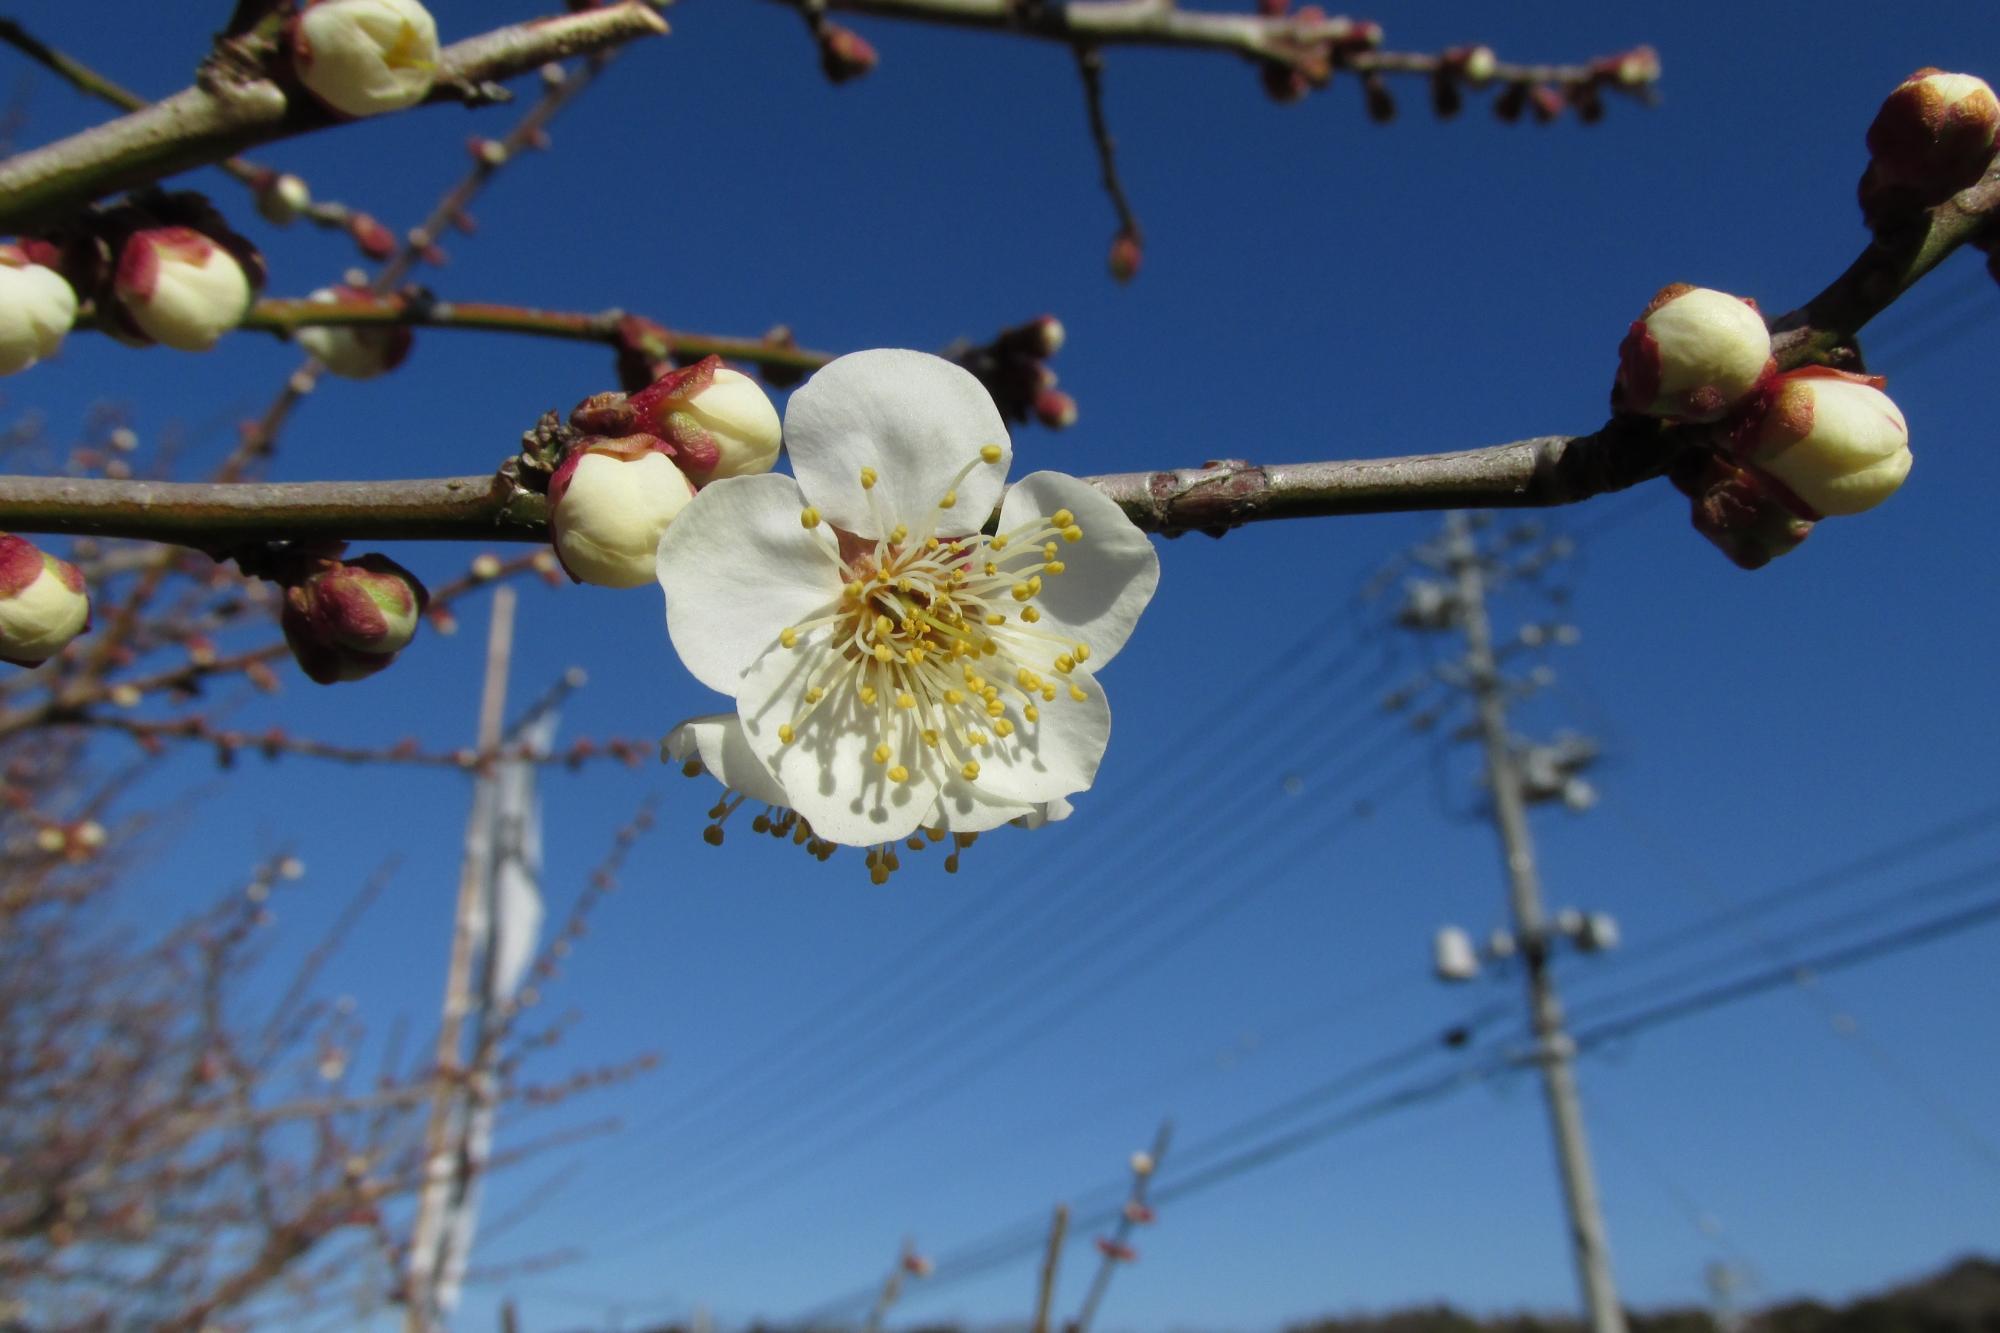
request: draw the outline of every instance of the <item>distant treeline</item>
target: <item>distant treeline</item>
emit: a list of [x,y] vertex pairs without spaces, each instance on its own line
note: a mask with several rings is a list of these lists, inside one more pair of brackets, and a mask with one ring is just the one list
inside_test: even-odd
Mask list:
[[[2000,1261],[1970,1256],[1932,1276],[1834,1307],[1807,1299],[1745,1311],[1730,1330],[1720,1329],[1711,1310],[1689,1307],[1628,1314],[1631,1333],[2000,1333]],[[1584,1325],[1574,1317],[1528,1314],[1475,1317],[1444,1304],[1379,1314],[1331,1316],[1288,1325],[1282,1333],[1585,1333]],[[896,1333],[1020,1333],[1020,1325],[995,1325],[972,1329],[956,1324],[903,1325]],[[795,1329],[758,1325],[747,1333],[805,1333]],[[658,1325],[643,1333],[688,1333],[681,1325]],[[831,1333],[823,1326],[812,1333]]]

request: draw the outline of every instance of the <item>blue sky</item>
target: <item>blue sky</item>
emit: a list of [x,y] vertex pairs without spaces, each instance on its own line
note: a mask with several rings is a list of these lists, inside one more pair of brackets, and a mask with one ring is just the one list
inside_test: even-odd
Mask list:
[[[1457,448],[1598,425],[1624,327],[1660,284],[1687,279],[1792,308],[1847,264],[1865,238],[1852,199],[1880,96],[1924,63],[2000,76],[2000,37],[1969,10],[1833,3],[1479,6],[1462,0],[1376,13],[1399,50],[1487,40],[1506,58],[1572,60],[1653,42],[1666,69],[1657,109],[1614,101],[1600,126],[1433,122],[1415,85],[1393,127],[1369,125],[1352,84],[1278,108],[1237,61],[1181,53],[1109,52],[1109,109],[1149,248],[1139,281],[1118,288],[1102,272],[1110,231],[1069,60],[1060,49],[899,24],[860,24],[884,57],[866,81],[828,88],[796,17],[777,5],[691,0],[555,126],[555,149],[507,172],[429,282],[447,297],[640,311],[680,328],[751,334],[783,321],[814,347],[935,346],[1052,310],[1070,331],[1055,367],[1082,407],[1074,430],[1018,434],[1020,465],[1097,473],[1237,456],[1268,462]],[[785,1317],[878,1279],[904,1237],[943,1252],[1110,1180],[1168,1112],[1189,1144],[1515,991],[1513,979],[1445,992],[1425,972],[1434,927],[1497,925],[1504,903],[1467,749],[1444,752],[1375,705],[1440,647],[1394,636],[1355,589],[1437,520],[1391,515],[1162,542],[1161,594],[1105,680],[1118,721],[1102,777],[1067,826],[982,840],[956,878],[917,862],[877,890],[854,857],[821,867],[739,835],[718,851],[698,838],[711,789],[652,766],[549,777],[549,889],[559,911],[640,799],[659,791],[664,813],[550,1001],[584,1017],[544,1072],[660,1050],[660,1073],[511,1132],[618,1114],[628,1132],[496,1181],[492,1216],[563,1177],[484,1261],[582,1247],[582,1263],[474,1291],[467,1328],[512,1293],[535,1330],[688,1312]],[[1990,280],[1961,254],[1862,339],[1911,423],[1917,466],[1903,493],[1757,575],[1738,572],[1695,535],[1664,482],[1545,521],[1578,541],[1561,607],[1532,590],[1495,608],[1504,624],[1561,614],[1584,631],[1518,718],[1525,733],[1584,728],[1605,742],[1599,810],[1535,817],[1551,899],[1617,913],[1631,954],[1563,965],[1579,1023],[1615,994],[1726,977],[1766,961],[1738,930],[1644,961],[1645,942],[1989,802],[1996,782],[1993,607]],[[1637,1037],[1582,1066],[1618,1280],[1632,1304],[1696,1302],[1710,1258],[1750,1263],[1761,1295],[1850,1293],[1996,1243],[1995,1164],[1949,1126],[2000,1123],[1991,929],[1825,979],[1821,992],[1863,1041],[1790,989]],[[1106,1327],[1258,1329],[1311,1313],[1444,1299],[1483,1310],[1573,1301],[1541,1101],[1519,1076],[1389,1118],[1165,1210],[1105,1308]],[[226,780],[134,883],[128,910],[164,922],[288,845],[312,872],[280,908],[282,938],[304,947],[380,860],[404,858],[394,885],[331,976],[383,1028],[436,1006],[467,790],[455,776],[335,770],[292,759]],[[398,375],[316,394],[274,465],[282,478],[435,476],[490,468],[536,415],[612,383],[600,350],[468,334],[425,334]],[[63,431],[95,400],[130,403],[143,439],[189,430],[194,460],[216,457],[292,366],[291,349],[245,334],[202,358],[75,337],[59,362],[0,387]],[[591,672],[565,734],[650,736],[714,702],[671,658],[656,593],[526,589],[517,698],[577,664]],[[338,739],[467,742],[484,614],[470,606],[456,638],[429,637],[375,681],[243,702],[236,717]],[[461,170],[464,135],[499,132],[508,113],[437,110],[271,149],[263,157],[404,226]],[[171,7],[29,7],[37,31],[145,92],[179,87],[213,24]],[[1830,942],[1813,924],[1996,856],[1984,831],[1757,918],[1767,938]],[[273,259],[272,294],[301,295],[352,262],[336,237],[265,228],[230,184],[201,178]],[[1021,1318],[1034,1281],[1026,1259],[970,1282],[914,1290],[898,1317]],[[44,77],[28,83],[31,141],[86,123],[90,109]],[[535,7],[469,1],[435,7],[448,38]],[[414,545],[391,552],[441,582],[475,550]],[[167,764],[145,800],[215,782],[193,756]],[[1088,1252],[1071,1251],[1063,1304],[1080,1297]],[[1883,908],[1883,926],[1969,897]]]

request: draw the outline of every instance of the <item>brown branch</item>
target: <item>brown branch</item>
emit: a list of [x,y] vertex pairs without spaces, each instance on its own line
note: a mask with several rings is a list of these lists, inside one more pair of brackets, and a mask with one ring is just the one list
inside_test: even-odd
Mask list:
[[1104,104],[1102,54],[1094,47],[1078,45],[1074,53],[1083,87],[1093,144],[1100,164],[1102,185],[1113,207],[1119,223],[1118,236],[1129,239],[1135,247],[1142,242],[1142,232],[1118,171],[1115,153],[1115,140],[1110,131]]
[[[292,100],[272,79],[246,79],[209,89],[197,85],[121,118],[0,162],[0,232],[30,231],[64,220],[89,202],[120,189],[151,183],[194,167],[219,162],[255,145],[327,128],[343,121],[305,99]],[[668,31],[665,23],[647,0],[627,0],[605,7],[513,25],[450,45],[442,52],[436,86],[426,104],[492,100],[491,84],[555,61]]]

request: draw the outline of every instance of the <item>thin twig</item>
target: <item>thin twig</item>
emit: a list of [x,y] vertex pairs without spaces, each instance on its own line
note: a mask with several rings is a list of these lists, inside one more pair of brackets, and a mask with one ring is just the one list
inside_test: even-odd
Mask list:
[[1102,54],[1096,47],[1078,44],[1073,50],[1083,87],[1092,139],[1101,169],[1102,185],[1112,204],[1118,220],[1120,235],[1130,237],[1135,244],[1142,239],[1141,230],[1118,171],[1115,153],[1115,140],[1110,131],[1104,105]]

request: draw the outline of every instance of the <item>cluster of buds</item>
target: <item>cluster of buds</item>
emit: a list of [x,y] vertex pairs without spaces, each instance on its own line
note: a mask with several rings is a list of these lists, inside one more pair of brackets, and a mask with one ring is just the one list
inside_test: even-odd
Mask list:
[[1975,76],[1924,68],[1907,77],[1885,100],[1865,137],[1871,159],[1857,191],[1865,220],[1873,229],[1902,222],[1977,182],[1994,160],[2000,125],[2000,102],[1989,85]]
[[422,101],[430,94],[441,58],[435,20],[418,0],[315,0],[294,19],[287,36],[292,70],[299,83],[319,102],[336,114],[358,118],[404,109]]
[[31,242],[27,247],[0,243],[0,375],[18,373],[55,354],[73,323],[78,305],[75,290],[55,268],[40,260],[57,258],[47,247]]
[[1711,438],[1675,473],[1675,481],[1693,501],[1693,523],[1738,564],[1753,569],[1796,547],[1821,518],[1859,513],[1884,501],[1900,487],[1911,466],[1907,423],[1878,378],[1815,366],[1779,373],[1764,322],[1751,302],[1721,292],[1677,284],[1662,290],[1627,334],[1612,395],[1613,410],[1709,426]]
[[1519,80],[1507,83],[1495,96],[1492,109],[1500,120],[1512,123],[1527,115],[1539,124],[1550,124],[1572,109],[1581,123],[1596,124],[1605,114],[1604,93],[1612,92],[1650,103],[1661,72],[1656,51],[1645,46],[1591,62],[1585,77],[1564,82],[1560,85]]
[[[366,327],[310,326],[301,329],[294,340],[335,376],[352,379],[370,379],[397,367],[407,356],[413,341],[412,331],[407,325],[383,325]],[[374,293],[361,284],[350,282],[314,291],[309,298],[314,303],[333,305],[375,303]]]
[[778,456],[782,425],[767,395],[755,381],[710,356],[691,366],[671,371],[635,394],[603,393],[586,400],[570,413],[573,437],[548,481],[550,534],[557,558],[573,581],[617,588],[639,587],[655,580],[655,550],[668,527],[701,486],[730,477],[769,471]]
[[58,653],[89,625],[89,601],[83,575],[74,565],[47,554],[26,539],[10,534],[0,534],[0,661],[28,667],[38,666]]
[[329,554],[298,557],[281,581],[286,589],[280,622],[288,645],[304,673],[318,684],[329,684],[362,679],[388,667],[414,636],[429,598],[420,580],[394,561],[375,552],[344,560],[337,549]]
[[1334,70],[1354,55],[1379,48],[1384,32],[1377,22],[1329,16],[1319,4],[1307,4],[1291,12],[1289,0],[1258,0],[1258,15],[1274,24],[1266,48],[1272,53],[1259,67],[1260,82],[1267,95],[1280,104],[1301,100],[1313,87],[1323,87],[1331,80]]
[[987,390],[1004,419],[1021,423],[1033,420],[1050,429],[1062,429],[1074,424],[1078,414],[1075,398],[1058,388],[1057,376],[1047,363],[1062,347],[1066,338],[1062,323],[1052,315],[1045,315],[1006,329],[986,344],[975,346],[960,344],[948,350],[947,355],[974,375]]

